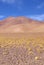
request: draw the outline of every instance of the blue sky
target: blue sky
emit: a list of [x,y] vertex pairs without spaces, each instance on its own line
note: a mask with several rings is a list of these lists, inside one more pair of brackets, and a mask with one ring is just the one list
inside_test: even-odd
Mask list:
[[19,16],[25,16],[29,18],[31,18],[37,20],[44,20],[44,0],[0,0],[0,20],[10,16],[16,16],[14,17]]

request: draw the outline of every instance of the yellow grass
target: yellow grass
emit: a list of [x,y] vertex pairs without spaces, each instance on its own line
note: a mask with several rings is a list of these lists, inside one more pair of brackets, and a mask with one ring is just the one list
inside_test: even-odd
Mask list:
[[[13,35],[13,37],[12,36],[7,36],[7,35],[6,36],[5,35],[3,36],[0,35],[0,48],[3,48],[4,49],[4,52],[2,53],[3,54],[3,56],[7,56],[9,54],[9,51],[7,51],[8,48],[10,50],[10,48],[14,47],[14,44],[18,48],[19,47],[19,50],[20,50],[20,48],[21,46],[23,46],[23,48],[26,48],[22,50],[25,50],[26,49],[27,51],[26,52],[28,52],[26,56],[28,57],[28,56],[31,56],[28,59],[26,58],[25,61],[22,60],[21,59],[18,59],[16,62],[18,62],[19,65],[22,62],[26,63],[26,65],[27,65],[27,62],[30,60],[30,65],[32,65],[32,63],[38,63],[39,62],[40,65],[42,65],[42,63],[41,63],[42,61],[40,60],[43,58],[41,55],[42,52],[44,52],[44,36],[39,35],[39,36],[33,35],[30,36],[30,34],[29,35],[22,35],[21,37],[20,34],[19,35],[16,34],[15,36]],[[15,58],[17,53],[13,52],[15,57]],[[24,52],[23,58],[25,58],[25,52]],[[14,57],[12,57],[12,59],[14,59]],[[11,58],[9,58],[11,62]],[[20,54],[18,55],[20,57]],[[39,59],[41,62],[39,62]],[[4,48],[6,48],[5,50]],[[22,55],[21,56],[22,57]],[[28,59],[30,59],[28,60]],[[4,62],[2,61],[2,62]],[[5,65],[7,65],[5,64]],[[20,47],[19,47],[20,46]],[[17,52],[17,51],[16,51]],[[19,51],[18,52],[19,52]],[[21,51],[20,51],[21,52]],[[23,53],[22,53],[23,54]],[[1,57],[1,56],[0,56]],[[2,58],[3,59],[3,58]],[[4,63],[3,63],[4,64]],[[34,65],[34,64],[33,64]],[[35,65],[36,65],[36,64]],[[38,64],[37,65],[38,65]]]
[[[21,45],[25,46],[29,51],[32,51],[31,47],[30,49],[30,43],[34,48],[39,46],[40,47],[35,49],[40,53],[43,49],[44,51],[44,37],[31,37],[33,36],[29,37],[5,37],[7,36],[3,37],[4,36],[0,37],[0,46],[2,47],[12,45],[20,46]],[[30,52],[30,53],[31,53],[32,52]]]

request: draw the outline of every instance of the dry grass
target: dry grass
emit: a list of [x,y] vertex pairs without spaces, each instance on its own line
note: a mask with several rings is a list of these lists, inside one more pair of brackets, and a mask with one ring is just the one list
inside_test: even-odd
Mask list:
[[0,65],[44,65],[44,37],[37,36],[39,37],[33,36],[35,37],[31,36],[26,36],[26,35],[21,37],[19,34],[20,37],[13,37],[9,36],[11,37],[4,36],[6,37],[0,36]]

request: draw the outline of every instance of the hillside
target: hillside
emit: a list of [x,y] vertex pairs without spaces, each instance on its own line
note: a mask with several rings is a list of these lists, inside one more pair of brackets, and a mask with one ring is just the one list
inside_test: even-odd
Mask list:
[[0,22],[0,33],[25,33],[29,32],[27,33],[32,32],[32,33],[35,32],[44,32],[44,22],[37,21],[24,17],[15,17],[17,18],[13,17],[9,17],[1,21]]

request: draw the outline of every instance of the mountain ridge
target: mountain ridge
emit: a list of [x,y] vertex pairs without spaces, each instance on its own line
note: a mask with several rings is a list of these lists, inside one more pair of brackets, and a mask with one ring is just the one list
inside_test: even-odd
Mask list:
[[0,33],[19,33],[32,32],[32,33],[35,32],[44,32],[43,28],[44,30],[44,22],[35,20],[29,19],[31,18],[21,17],[9,17],[1,21],[0,22]]

